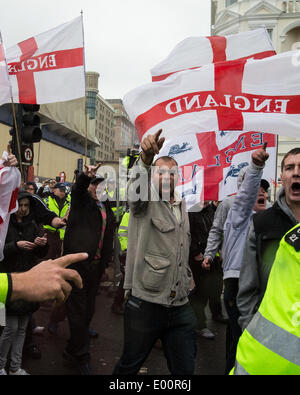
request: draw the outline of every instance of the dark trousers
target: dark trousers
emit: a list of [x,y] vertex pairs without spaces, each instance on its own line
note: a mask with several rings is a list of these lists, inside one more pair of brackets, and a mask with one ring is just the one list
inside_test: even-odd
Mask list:
[[41,260],[55,259],[60,257],[62,252],[62,241],[60,238],[59,232],[50,231],[49,229],[44,230],[47,235],[47,240],[49,248],[48,247],[47,255]]
[[113,374],[118,375],[124,375],[137,374],[140,368],[152,349],[157,340],[161,339],[169,370],[174,375],[192,375],[194,372],[194,366],[196,354],[196,334],[195,329],[196,321],[194,313],[189,303],[182,306],[168,308],[161,305],[152,303],[130,296],[125,306],[124,321],[124,346],[123,353],[114,370]]
[[229,323],[228,324],[229,327],[227,333],[227,342],[226,359],[226,369],[225,374],[229,374],[235,363],[237,346],[240,337],[242,333],[242,331],[238,323],[238,318],[240,317],[240,313],[237,306],[237,302],[238,286],[239,279],[237,278],[224,279],[224,303],[228,316]]
[[211,270],[207,271],[201,267],[201,262],[190,260],[190,266],[192,270],[195,284],[195,288],[189,298],[191,305],[194,310],[197,320],[197,329],[202,329],[207,327],[205,309],[208,303],[213,318],[220,316],[222,313],[221,296],[223,288],[223,273],[220,262],[214,261],[211,266]]
[[95,305],[96,297],[101,277],[105,270],[105,266],[100,264],[90,263],[85,265],[84,269],[78,270],[83,280],[83,288],[81,289],[74,286],[69,297],[66,302],[66,311],[69,324],[70,336],[66,349],[66,351],[78,360],[78,362],[88,362],[90,358],[89,346],[90,344],[89,327],[95,311]]

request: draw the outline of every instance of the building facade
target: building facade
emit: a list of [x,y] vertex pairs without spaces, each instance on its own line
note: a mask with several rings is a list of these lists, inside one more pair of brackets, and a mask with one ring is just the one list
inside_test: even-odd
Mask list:
[[[300,0],[266,0],[262,1],[258,0],[211,0],[211,35],[229,35],[262,27],[266,27],[272,41],[274,47],[277,53],[300,49]],[[300,138],[298,139],[288,137],[279,136],[277,173],[279,178],[280,172],[280,164],[284,154],[293,148],[300,146]]]
[[126,156],[128,149],[132,149],[134,145],[139,144],[137,133],[135,127],[131,122],[128,115],[125,110],[123,103],[121,99],[106,99],[111,105],[114,109],[114,124],[115,146],[115,156],[116,160],[125,156]]
[[86,79],[87,103],[87,112],[90,120],[94,120],[95,126],[95,136],[99,143],[99,145],[95,150],[95,162],[100,162],[115,161],[115,142],[114,119],[114,109],[109,102],[100,96],[98,88],[99,73],[95,72],[86,72]]
[[[30,169],[30,176],[29,180],[34,181],[41,182],[46,179],[59,177],[61,173],[65,173],[65,181],[70,182],[74,181],[74,173],[85,160],[87,164],[94,162],[95,150],[99,144],[95,136],[95,126],[93,121],[87,120],[85,113],[85,98],[64,102],[41,105],[38,114],[40,118],[40,125],[42,132],[42,138],[40,142],[32,144],[34,153],[33,164]],[[1,135],[0,144],[0,151],[3,152],[11,138],[9,131],[13,124],[11,105],[5,105],[0,107],[0,131]]]

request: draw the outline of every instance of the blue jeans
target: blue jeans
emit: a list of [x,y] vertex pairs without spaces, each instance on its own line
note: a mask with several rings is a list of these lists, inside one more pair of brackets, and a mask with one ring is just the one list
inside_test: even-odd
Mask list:
[[19,316],[7,315],[6,320],[6,325],[3,330],[2,334],[0,338],[0,369],[5,368],[9,352],[11,350],[10,359],[10,371],[16,371],[21,368],[22,360],[22,351],[26,333],[26,329],[29,321],[30,315],[25,315]]
[[140,368],[152,349],[157,340],[161,339],[169,370],[174,375],[193,375],[196,353],[196,319],[193,311],[189,303],[182,306],[167,307],[157,304],[144,301],[133,296],[130,296],[125,306],[124,321],[124,346],[123,353],[112,374],[123,375],[137,374]]

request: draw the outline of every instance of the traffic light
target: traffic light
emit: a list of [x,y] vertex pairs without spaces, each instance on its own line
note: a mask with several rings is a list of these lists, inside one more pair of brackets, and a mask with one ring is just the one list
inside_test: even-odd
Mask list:
[[22,163],[27,166],[31,166],[33,163],[34,151],[33,147],[33,143],[41,142],[40,141],[42,137],[42,132],[40,126],[40,116],[35,112],[39,111],[40,106],[33,104],[21,104],[22,114],[20,112],[20,123],[21,149]]
[[[19,162],[26,166],[31,166],[33,163],[33,143],[39,142],[42,137],[42,132],[40,126],[40,118],[36,112],[39,111],[40,105],[24,104],[18,104],[18,110],[16,113],[17,129],[16,126],[10,129],[10,134],[12,137],[10,144],[12,149],[12,153],[16,156]],[[20,145],[21,161],[19,156],[19,149],[17,141],[17,131],[18,129],[18,136]]]
[[77,170],[80,172],[84,171],[83,170],[83,158],[79,158],[78,160],[77,158]]
[[30,144],[35,143],[40,141],[42,137],[42,132],[40,126],[40,117],[36,113],[41,106],[33,104],[23,104],[22,107],[21,132],[21,137],[22,143]]

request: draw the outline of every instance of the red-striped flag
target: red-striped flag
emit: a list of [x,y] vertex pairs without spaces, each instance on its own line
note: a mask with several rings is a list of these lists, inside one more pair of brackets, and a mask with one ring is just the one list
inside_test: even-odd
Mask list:
[[151,69],[152,81],[159,81],[164,79],[176,72],[200,67],[206,64],[240,59],[246,59],[250,58],[259,59],[274,55],[276,55],[268,33],[264,27],[259,29],[253,30],[227,36],[193,37],[187,38],[179,43],[164,60]]
[[40,104],[64,101],[85,97],[84,46],[82,16],[43,33],[30,38],[12,47],[7,50],[7,60],[10,80],[12,85],[13,96],[15,103]]
[[0,161],[0,261],[3,260],[3,252],[10,215],[15,212],[18,208],[18,203],[17,199],[20,186],[21,179],[21,175],[19,171],[16,167],[9,167],[4,165],[4,163],[7,158],[7,152],[4,152],[1,160]]
[[259,131],[293,137],[299,137],[300,110],[300,73],[295,61],[300,51],[292,51],[258,60],[251,59],[220,62],[177,73],[162,81],[147,84],[137,88],[125,95],[123,103],[131,120],[135,125],[141,141],[147,133],[153,133],[162,127],[164,136],[169,140],[179,135],[212,130],[217,131],[227,130],[250,131]]

